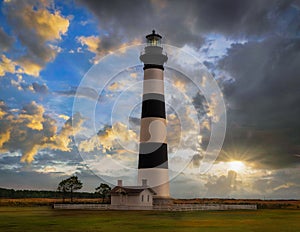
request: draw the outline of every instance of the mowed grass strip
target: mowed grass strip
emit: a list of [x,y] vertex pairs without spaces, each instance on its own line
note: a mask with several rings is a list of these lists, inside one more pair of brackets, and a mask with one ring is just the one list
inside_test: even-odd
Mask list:
[[300,231],[300,210],[286,210],[288,209],[274,210],[240,211],[204,211],[182,212],[141,211],[98,211],[76,210],[54,210],[48,207],[0,207],[0,231],[76,231],[133,231],[186,231],[190,232],[197,231],[241,231],[245,232],[250,231]]

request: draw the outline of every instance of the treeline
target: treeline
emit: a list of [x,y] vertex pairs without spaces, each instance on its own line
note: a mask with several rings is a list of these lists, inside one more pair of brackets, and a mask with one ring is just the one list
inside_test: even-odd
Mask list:
[[[58,191],[50,191],[40,190],[42,191],[34,190],[18,190],[10,189],[0,188],[0,198],[9,198],[13,199],[24,198],[54,198],[52,199],[58,198],[62,198],[62,193]],[[72,197],[79,198],[99,198],[99,194],[95,193],[81,192],[74,192]]]

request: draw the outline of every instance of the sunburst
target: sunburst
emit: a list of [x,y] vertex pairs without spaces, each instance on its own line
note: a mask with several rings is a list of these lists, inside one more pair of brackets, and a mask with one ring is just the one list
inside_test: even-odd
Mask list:
[[229,170],[232,170],[236,172],[240,172],[244,171],[246,167],[244,163],[241,161],[230,161],[229,163],[228,161],[228,166]]

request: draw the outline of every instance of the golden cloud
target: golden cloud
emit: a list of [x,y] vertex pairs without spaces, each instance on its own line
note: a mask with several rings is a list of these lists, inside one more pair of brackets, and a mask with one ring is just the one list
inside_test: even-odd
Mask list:
[[39,76],[40,71],[43,69],[43,65],[39,64],[34,62],[28,58],[23,58],[19,60],[18,59],[17,63],[20,68],[18,71],[19,73],[23,73],[29,75],[35,76],[35,77]]
[[43,130],[44,114],[45,110],[44,110],[43,106],[37,104],[34,101],[32,102],[23,108],[22,112],[19,114],[18,121],[22,122],[20,123],[25,123],[28,128],[35,130]]
[[174,82],[173,81],[173,86],[179,90],[181,92],[186,92],[186,85],[183,81],[177,80]]
[[55,120],[45,114],[45,110],[42,105],[38,105],[36,102],[32,102],[24,107],[18,114],[13,113],[5,106],[4,102],[0,102],[0,150],[6,152],[20,152],[22,155],[21,162],[27,162],[29,163],[33,161],[36,154],[42,149],[48,149],[64,151],[70,151],[71,136],[79,131],[83,122],[82,118],[79,114],[75,114],[73,117],[68,119],[63,126],[60,131],[58,131]]
[[209,101],[207,115],[209,117],[215,122],[219,121],[218,109],[219,103],[217,97],[217,95],[213,93],[209,99]]
[[137,76],[138,76],[136,72],[132,72],[134,73],[130,73],[130,76],[133,78],[137,78]]
[[[129,46],[133,45],[137,45],[141,43],[141,40],[137,39],[135,39],[129,43],[122,43],[120,46],[116,47],[109,46],[110,42],[106,41],[107,40],[102,41],[99,37],[93,35],[91,36],[81,36],[77,37],[77,42],[79,42],[82,46],[86,46],[88,51],[92,52],[96,55],[93,59],[92,61],[93,63],[97,63],[100,58],[107,54],[111,53],[115,50],[119,50],[120,53],[125,53],[128,47]],[[77,48],[77,52],[81,52],[81,48]],[[106,46],[102,45],[106,43]]]
[[87,37],[83,36],[79,36],[81,37],[77,37],[77,41],[81,43],[82,46],[87,46],[88,51],[92,52],[93,53],[98,54],[99,52],[99,50],[100,38],[95,36],[89,36]]
[[8,58],[4,55],[1,55],[0,66],[0,76],[4,76],[6,72],[7,73],[15,73],[16,69],[16,65],[17,65],[15,62]]
[[[129,129],[128,129],[126,125],[120,122],[116,122],[112,127],[107,127],[96,135],[87,140],[81,142],[78,147],[80,151],[89,152],[94,150],[101,149],[103,153],[111,150],[115,148],[119,148],[120,146],[125,145],[126,148],[128,144],[133,143],[137,144],[138,140],[138,135],[133,131]],[[122,148],[119,150],[123,150]]]
[[127,49],[129,46],[138,45],[142,43],[142,40],[140,39],[135,39],[130,42],[121,44],[121,46],[113,48],[113,49],[117,50],[118,48],[121,53],[125,53]]
[[119,82],[114,82],[107,87],[109,89],[107,90],[113,91],[120,90],[118,89],[122,88],[123,85]]
[[66,34],[70,23],[68,18],[62,16],[60,12],[52,8],[51,1],[37,1],[33,0],[29,1],[20,1],[13,0],[5,2],[4,12],[8,22],[12,28],[17,38],[24,47],[25,54],[22,54],[13,61],[2,58],[2,67],[0,67],[0,76],[4,76],[6,72],[15,73],[23,73],[28,75],[37,76],[47,63],[54,60],[60,48],[54,44],[60,40],[62,35]]
[[21,16],[24,21],[25,25],[29,28],[33,28],[35,31],[37,36],[39,36],[42,41],[50,41],[54,40],[61,39],[61,35],[66,33],[68,29],[69,25],[69,21],[68,19],[61,16],[59,11],[55,11],[54,13],[49,12],[47,9],[43,9],[35,10],[30,6],[26,6],[22,12],[20,12]]
[[66,115],[61,114],[57,117],[64,119],[64,120],[68,120],[70,117]]

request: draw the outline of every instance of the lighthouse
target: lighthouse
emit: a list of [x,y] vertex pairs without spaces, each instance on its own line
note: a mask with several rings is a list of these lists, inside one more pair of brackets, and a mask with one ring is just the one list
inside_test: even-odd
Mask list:
[[164,52],[161,43],[162,36],[158,34],[153,29],[152,33],[146,36],[147,44],[140,56],[140,60],[144,63],[144,76],[143,85],[142,108],[140,130],[139,157],[138,162],[138,184],[141,185],[146,180],[148,185],[156,192],[155,197],[159,203],[170,198],[169,187],[168,159],[167,142],[166,114],[165,109],[164,84],[164,64],[168,58]]

